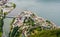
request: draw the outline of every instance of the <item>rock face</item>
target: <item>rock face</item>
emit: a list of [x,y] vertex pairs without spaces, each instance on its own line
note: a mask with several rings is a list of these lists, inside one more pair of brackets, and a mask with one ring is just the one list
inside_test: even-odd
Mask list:
[[20,13],[17,17],[16,19],[15,17],[15,19],[11,26],[11,30],[9,34],[9,37],[29,37],[32,31],[34,34],[34,30],[36,34],[37,31],[47,30],[51,30],[56,28],[55,24],[52,22],[48,20],[43,19],[45,18],[39,17],[34,13],[33,13],[30,11],[24,11]]

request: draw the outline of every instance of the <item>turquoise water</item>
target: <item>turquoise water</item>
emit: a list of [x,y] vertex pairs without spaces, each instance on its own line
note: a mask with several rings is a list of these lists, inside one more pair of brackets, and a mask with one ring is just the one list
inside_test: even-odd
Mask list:
[[[44,1],[38,0],[11,0],[12,3],[13,1],[16,5],[16,8],[10,13],[6,16],[16,16],[21,12],[25,10],[29,10],[35,13],[39,16],[54,22],[57,26],[60,26],[60,1],[51,1],[53,0],[49,1],[45,0],[47,1],[42,0]],[[12,19],[8,19],[10,18],[7,19],[7,17],[4,21],[5,22],[4,25],[4,29],[3,27],[4,31],[5,33],[6,31],[5,35],[8,36],[9,31],[10,27],[9,29],[10,25],[10,23]]]

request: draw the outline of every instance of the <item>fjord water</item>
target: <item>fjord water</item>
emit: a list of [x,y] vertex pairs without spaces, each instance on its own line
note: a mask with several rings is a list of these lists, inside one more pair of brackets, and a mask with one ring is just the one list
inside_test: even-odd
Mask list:
[[10,0],[16,4],[16,9],[9,14],[9,16],[14,16],[21,12],[22,9],[22,11],[25,10],[29,10],[37,14],[37,15],[49,20],[52,21],[58,25],[60,25],[59,21],[60,22],[59,18],[60,20],[60,1],[56,0],[58,1],[50,0],[52,1],[49,1],[45,0],[47,1],[41,0]]
[[[60,26],[60,22],[59,24],[60,20],[60,1],[53,1],[55,0],[51,1],[53,0],[49,1],[46,1],[42,0],[44,1],[40,0],[10,0],[10,1],[15,3],[16,4],[16,8],[10,13],[6,16],[16,16],[20,13],[25,10],[29,10],[35,13],[39,16],[45,18],[43,19],[47,19],[53,22],[58,26]],[[10,27],[9,29],[11,21],[13,19],[7,18],[3,21],[5,22],[4,25],[3,31],[7,33],[4,34],[7,36],[9,32]]]

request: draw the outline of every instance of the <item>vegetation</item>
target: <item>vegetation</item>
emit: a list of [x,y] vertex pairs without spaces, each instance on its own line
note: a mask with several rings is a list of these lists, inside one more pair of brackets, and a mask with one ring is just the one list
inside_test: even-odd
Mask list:
[[36,34],[32,35],[31,33],[30,37],[60,37],[60,29],[55,29],[57,30],[44,30],[40,32],[38,31]]
[[10,37],[14,37],[19,28],[18,26],[13,29],[11,34]]
[[[19,37],[21,35],[22,31],[18,29],[21,28],[17,26],[12,29],[11,30],[9,34],[9,37]],[[14,20],[13,19],[13,21],[14,21]]]
[[22,32],[21,30],[19,31],[17,31],[15,37],[20,37]]
[[48,20],[45,21],[48,22],[50,24],[52,23]]
[[31,18],[30,16],[28,20],[27,17],[25,18],[23,23],[27,23],[25,24],[34,26],[34,22]]
[[2,13],[3,15],[3,10],[1,9],[0,8],[0,37],[2,37],[3,29],[3,25],[4,23],[3,20],[5,18],[1,17]]
[[11,6],[15,8],[16,6],[16,4],[12,3],[11,3],[9,3],[13,5]]
[[[15,4],[10,2],[10,3],[12,6],[11,7],[15,8],[17,6]],[[6,5],[5,4],[5,8],[8,8],[10,6]]]
[[9,37],[20,37],[22,32],[22,31],[17,29],[19,29],[18,25],[17,27],[13,27],[15,28],[9,33]]
[[2,37],[2,32],[0,32],[0,37]]
[[3,19],[0,18],[0,37],[2,36],[3,30]]
[[[12,27],[13,21],[14,23],[15,19],[14,17],[13,19],[10,25],[12,26],[10,26],[11,30],[10,28],[11,31],[13,28]],[[9,35],[11,34],[11,32],[10,30]]]
[[14,17],[10,25],[12,25],[15,20],[15,19]]
[[6,17],[4,16],[5,17],[0,16],[0,37],[2,37],[3,29],[4,21],[2,20]]
[[13,5],[14,9],[16,6],[14,3]]

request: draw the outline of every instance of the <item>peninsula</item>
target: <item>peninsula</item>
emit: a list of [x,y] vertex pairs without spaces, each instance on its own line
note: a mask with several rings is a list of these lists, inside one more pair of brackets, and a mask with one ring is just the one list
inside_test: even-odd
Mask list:
[[[9,37],[36,37],[34,36],[39,37],[40,37],[40,32],[43,32],[44,30],[47,31],[45,30],[49,31],[50,29],[50,31],[58,29],[56,25],[52,22],[41,17],[39,17],[34,13],[30,11],[24,11],[20,13],[17,17],[18,18],[14,18],[12,23],[11,24],[11,29],[9,35]],[[52,33],[53,33],[53,32],[52,31]],[[42,35],[43,35],[43,34],[42,33]],[[46,36],[46,35],[45,34],[45,36]]]

